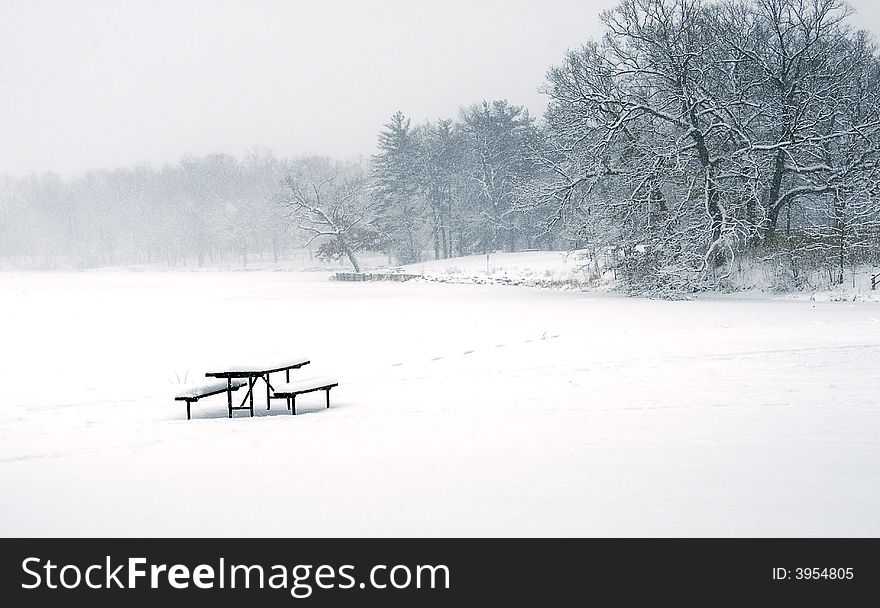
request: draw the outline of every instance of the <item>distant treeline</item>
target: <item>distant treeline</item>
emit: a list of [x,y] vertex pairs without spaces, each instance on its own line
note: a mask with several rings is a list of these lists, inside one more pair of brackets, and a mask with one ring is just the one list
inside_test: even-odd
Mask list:
[[0,256],[45,268],[72,262],[79,266],[136,263],[199,264],[258,255],[276,258],[289,246],[313,243],[321,257],[348,259],[357,270],[359,250],[383,251],[400,263],[498,250],[578,248],[590,251],[594,275],[612,271],[633,290],[659,292],[711,288],[723,284],[745,258],[781,266],[792,286],[806,273],[824,268],[830,282],[843,282],[846,269],[880,259],[880,60],[871,36],[847,27],[848,6],[839,0],[626,0],[602,15],[606,36],[571,52],[549,71],[543,86],[551,105],[539,122],[523,108],[500,100],[464,107],[457,117],[414,125],[398,111],[379,133],[377,154],[362,164],[315,157],[286,160],[258,151],[238,160],[223,154],[184,160],[171,167],[97,171],[66,182],[50,174],[0,182]]
[[158,169],[146,166],[123,169],[93,171],[75,179],[63,180],[53,174],[42,174],[15,181],[4,180],[0,197],[0,255],[21,265],[48,269],[71,266],[83,268],[123,264],[203,265],[238,258],[243,264],[253,255],[278,256],[289,240],[275,196],[289,166],[266,151],[248,155],[242,162],[222,153],[199,158],[185,158],[175,165]]

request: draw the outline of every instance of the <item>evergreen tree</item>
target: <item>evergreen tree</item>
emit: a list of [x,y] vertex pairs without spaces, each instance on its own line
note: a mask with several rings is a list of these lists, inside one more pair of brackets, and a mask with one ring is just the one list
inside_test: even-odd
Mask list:
[[372,157],[374,182],[373,187],[377,217],[377,226],[380,232],[383,247],[395,256],[400,263],[407,264],[419,261],[424,243],[422,233],[425,222],[423,205],[420,199],[415,174],[417,148],[410,127],[410,120],[399,110],[384,127],[378,140],[379,153]]

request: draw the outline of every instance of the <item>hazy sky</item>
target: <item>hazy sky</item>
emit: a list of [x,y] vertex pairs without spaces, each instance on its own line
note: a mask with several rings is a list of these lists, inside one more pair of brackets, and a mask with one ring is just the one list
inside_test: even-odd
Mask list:
[[[484,99],[505,98],[540,115],[547,104],[537,90],[548,68],[562,59],[564,52],[601,33],[597,14],[617,0],[139,0],[0,0],[0,172],[14,175],[51,170],[66,176],[95,168],[174,162],[184,155],[226,152],[239,156],[252,146],[268,147],[283,155],[315,153],[349,157],[373,153],[377,132],[395,110],[401,109],[418,121],[456,115],[460,106]],[[859,25],[880,34],[880,0],[851,1],[860,11]]]

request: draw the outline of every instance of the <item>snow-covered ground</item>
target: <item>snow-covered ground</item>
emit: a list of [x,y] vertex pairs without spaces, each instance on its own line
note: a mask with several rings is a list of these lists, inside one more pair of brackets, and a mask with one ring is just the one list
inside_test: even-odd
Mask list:
[[[334,282],[327,272],[118,272],[0,274],[0,387],[0,531],[1,535],[430,536],[484,535],[649,536],[878,536],[880,528],[880,304],[719,296],[672,303],[574,291],[431,283]],[[280,406],[227,420],[223,395],[196,403],[188,423],[183,405],[170,399],[182,381],[198,380],[210,368],[301,354],[313,360],[302,374],[333,376],[340,382],[326,411],[321,393],[300,398],[305,415],[291,416]]]
[[[531,251],[513,253],[503,252],[427,261],[401,267],[404,272],[421,276],[426,280],[434,282],[474,284],[499,284],[566,289],[580,289],[589,288],[612,292],[619,287],[612,271],[604,271],[600,279],[594,271],[591,278],[584,251]],[[871,277],[880,272],[880,268],[868,265],[846,271],[843,285],[831,284],[836,273],[829,274],[827,270],[816,270],[801,278],[801,288],[794,289],[786,270],[770,262],[752,262],[735,263],[725,284],[725,290],[738,292],[742,296],[754,295],[816,301],[845,301],[880,302],[880,290],[871,290]],[[365,266],[379,272],[387,271],[386,259],[373,255],[366,258]]]
[[541,251],[508,253],[499,251],[485,254],[427,261],[401,267],[404,272],[419,275],[428,280],[441,282],[483,284],[507,284],[525,286],[565,288],[581,288],[588,284],[587,274],[584,270],[586,264],[582,251]]

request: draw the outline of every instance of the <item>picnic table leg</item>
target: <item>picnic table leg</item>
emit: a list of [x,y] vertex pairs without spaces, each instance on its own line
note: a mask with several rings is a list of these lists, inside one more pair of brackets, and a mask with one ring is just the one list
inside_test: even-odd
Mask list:
[[228,417],[231,418],[233,417],[232,406],[232,395],[231,378],[227,378],[227,384],[228,406]]
[[296,395],[295,394],[291,396],[291,411],[292,415],[295,415],[296,414],[295,407],[295,399]]
[[330,405],[330,398],[329,396],[330,390],[329,388],[325,391],[326,393],[326,408],[329,409]]
[[[290,381],[290,369],[286,369],[285,372],[286,382],[289,383]],[[290,398],[287,399],[287,404],[288,410],[291,410],[291,405]]]
[[267,409],[267,410],[271,410],[271,391],[270,378],[270,374],[267,373],[264,379],[266,384]]
[[254,415],[253,390],[255,383],[255,379],[251,376],[248,377],[249,389],[249,402],[250,416],[253,417]]
[[190,420],[191,418],[190,408],[191,402],[190,400],[186,400],[187,416],[187,420]]

